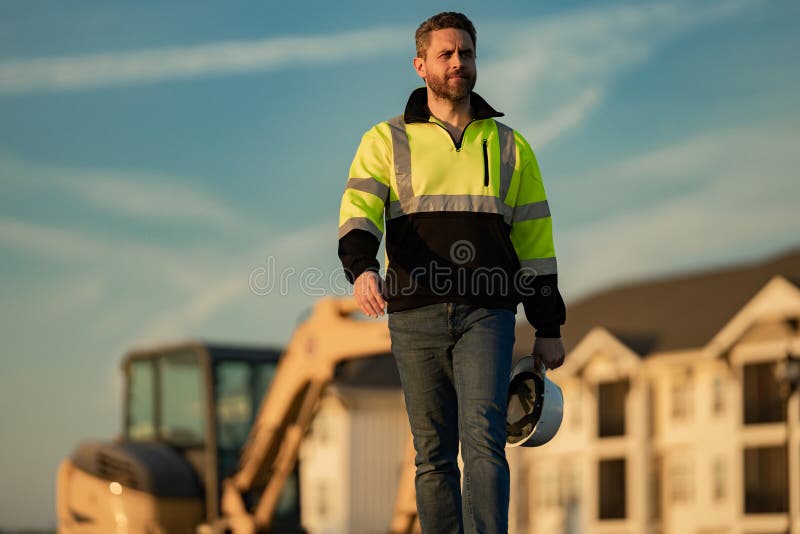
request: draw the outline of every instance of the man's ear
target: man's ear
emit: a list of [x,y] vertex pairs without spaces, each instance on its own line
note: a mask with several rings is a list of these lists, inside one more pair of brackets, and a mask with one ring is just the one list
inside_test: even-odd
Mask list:
[[419,77],[425,79],[426,77],[425,60],[419,57],[415,57],[413,60],[413,65],[415,70]]

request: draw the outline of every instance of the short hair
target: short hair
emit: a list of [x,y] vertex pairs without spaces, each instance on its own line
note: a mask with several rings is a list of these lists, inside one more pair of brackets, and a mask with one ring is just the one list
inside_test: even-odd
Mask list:
[[430,32],[443,29],[457,29],[466,31],[470,35],[474,47],[476,47],[476,31],[474,25],[464,14],[456,12],[441,12],[431,17],[422,23],[416,31],[415,36],[417,57],[424,57],[430,44]]

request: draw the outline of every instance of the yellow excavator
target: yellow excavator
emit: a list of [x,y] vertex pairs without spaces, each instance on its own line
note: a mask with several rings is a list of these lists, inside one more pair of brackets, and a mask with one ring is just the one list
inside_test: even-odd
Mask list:
[[[83,442],[58,469],[56,506],[59,534],[129,533],[134,534],[250,534],[258,532],[301,533],[297,463],[300,444],[309,429],[326,386],[334,380],[338,369],[357,359],[391,357],[387,322],[364,320],[354,299],[325,297],[317,301],[310,315],[296,328],[284,353],[274,350],[225,347],[193,342],[130,352],[123,361],[125,384],[124,435],[111,442]],[[410,432],[391,522],[386,531],[395,534],[420,532],[415,503],[413,449]]]

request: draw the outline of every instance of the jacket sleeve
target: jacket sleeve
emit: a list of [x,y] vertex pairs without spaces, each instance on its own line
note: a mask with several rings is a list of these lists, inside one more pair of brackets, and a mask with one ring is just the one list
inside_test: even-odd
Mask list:
[[564,302],[558,288],[556,259],[552,231],[552,220],[538,164],[531,148],[521,136],[517,135],[520,160],[520,174],[513,211],[510,237],[520,262],[521,268],[520,274],[515,281],[522,296],[522,301],[527,320],[536,330],[536,337],[560,337],[560,326],[566,322],[566,311]]
[[350,168],[347,183],[342,197],[339,217],[338,246],[338,254],[348,280],[351,284],[364,272],[368,270],[378,271],[380,266],[376,256],[384,230],[384,209],[389,197],[390,181],[390,157],[386,141],[375,127],[364,134]]

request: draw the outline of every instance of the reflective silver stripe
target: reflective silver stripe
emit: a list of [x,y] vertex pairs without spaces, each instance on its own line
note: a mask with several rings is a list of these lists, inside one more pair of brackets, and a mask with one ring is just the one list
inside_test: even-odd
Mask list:
[[507,195],[509,190],[516,162],[516,144],[513,129],[499,122],[495,121],[497,126],[500,148],[500,177],[499,198],[505,201]]
[[557,266],[556,257],[550,257],[548,258],[521,260],[521,268],[528,270],[534,270],[538,276],[539,275],[557,274]]
[[340,228],[339,226],[338,238],[340,239],[352,230],[357,229],[367,231],[371,233],[380,241],[383,234],[377,226],[369,218],[363,217],[349,218]]
[[346,189],[353,189],[373,194],[381,199],[386,203],[387,199],[388,199],[389,187],[386,185],[373,178],[349,178],[346,185]]
[[401,115],[388,120],[392,137],[394,165],[397,184],[399,201],[403,207],[414,197],[412,185],[411,168],[411,158],[409,141],[405,128],[404,117]]
[[542,218],[550,216],[550,212],[547,199],[542,201],[519,205],[514,208],[513,215],[513,222],[518,222]]
[[388,205],[386,215],[387,213],[387,219],[393,219],[407,214],[402,208],[399,201],[393,200]]
[[388,208],[388,218],[391,219],[412,213],[438,211],[467,212],[473,212],[499,214],[504,214],[506,208],[498,198],[493,196],[471,195],[422,195],[411,199],[411,201],[404,205],[397,201],[391,201]]
[[513,210],[514,208],[505,204],[506,203],[502,203],[502,208],[503,212],[504,222],[510,226],[512,224]]

